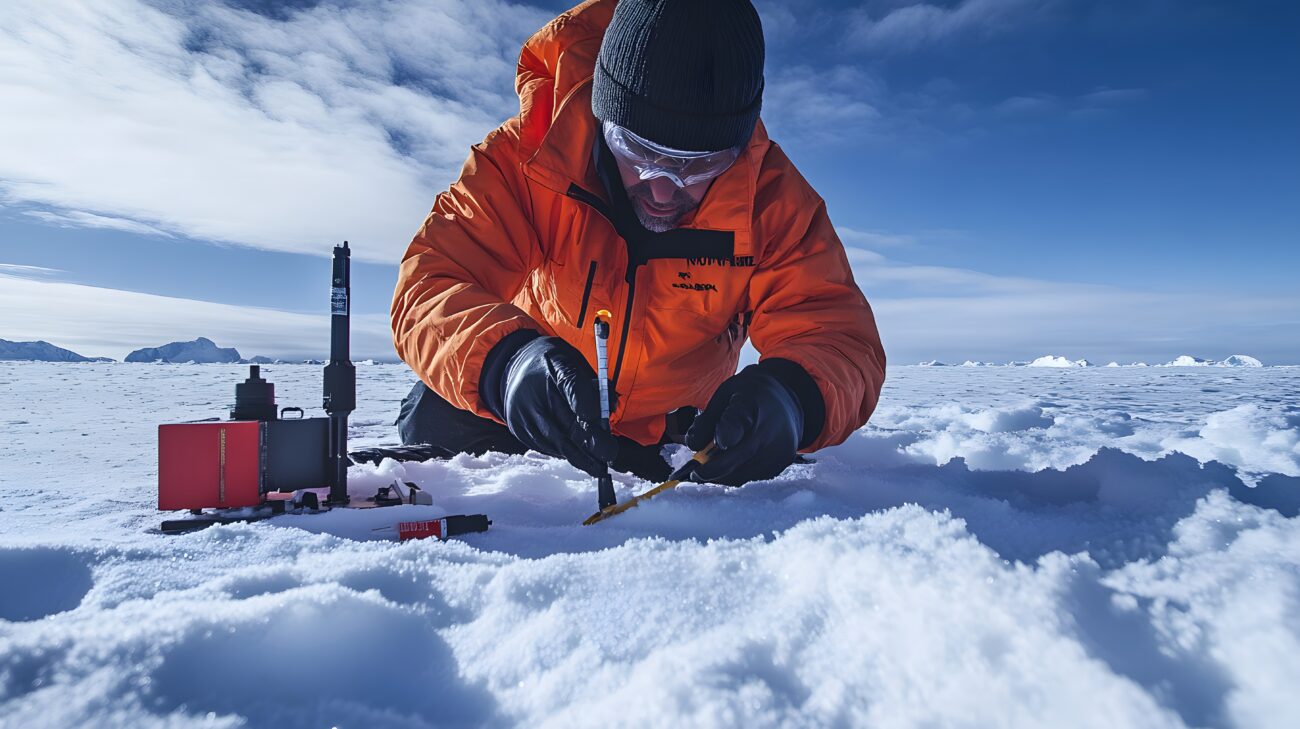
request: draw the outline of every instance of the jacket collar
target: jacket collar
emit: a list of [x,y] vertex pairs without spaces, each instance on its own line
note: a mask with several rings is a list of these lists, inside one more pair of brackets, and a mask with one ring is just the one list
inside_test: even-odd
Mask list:
[[[604,191],[594,163],[593,152],[600,126],[591,111],[591,79],[576,85],[563,100],[537,150],[522,166],[524,174],[530,179],[562,195],[573,185],[602,196]],[[749,234],[753,217],[758,173],[770,142],[761,119],[745,150],[733,165],[714,181],[697,209],[682,220],[681,228],[735,231],[737,248],[748,247]]]

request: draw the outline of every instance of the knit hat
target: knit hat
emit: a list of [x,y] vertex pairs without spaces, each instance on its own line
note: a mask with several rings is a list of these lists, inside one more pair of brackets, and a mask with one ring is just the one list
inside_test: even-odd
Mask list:
[[759,116],[763,86],[764,43],[760,18],[749,0],[620,0],[602,41],[593,78],[592,105],[594,115],[602,121],[610,121],[662,146],[689,151],[718,151],[748,142]]

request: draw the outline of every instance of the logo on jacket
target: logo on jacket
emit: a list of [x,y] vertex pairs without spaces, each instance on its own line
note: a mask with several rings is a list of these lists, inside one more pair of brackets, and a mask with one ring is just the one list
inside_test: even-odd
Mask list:
[[712,257],[706,257],[686,258],[688,265],[697,266],[708,266],[755,267],[754,256],[748,255],[746,256]]

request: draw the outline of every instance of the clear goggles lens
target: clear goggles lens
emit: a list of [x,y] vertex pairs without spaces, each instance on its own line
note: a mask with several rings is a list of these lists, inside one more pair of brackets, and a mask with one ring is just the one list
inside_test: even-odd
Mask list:
[[658,177],[667,177],[679,187],[685,187],[713,179],[725,172],[739,156],[741,148],[736,147],[714,152],[694,152],[678,150],[662,146],[638,136],[626,129],[610,122],[603,122],[603,134],[608,145],[615,156],[636,171],[641,180],[649,180]]

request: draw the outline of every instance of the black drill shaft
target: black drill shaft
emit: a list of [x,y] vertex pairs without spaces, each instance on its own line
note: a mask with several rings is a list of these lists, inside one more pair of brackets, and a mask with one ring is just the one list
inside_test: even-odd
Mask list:
[[350,251],[346,240],[343,245],[334,247],[331,298],[331,350],[329,363],[325,366],[323,407],[329,417],[328,470],[330,494],[328,504],[345,506],[349,501],[347,483],[348,419],[356,404],[356,370],[350,359]]

